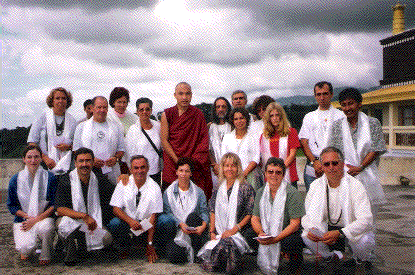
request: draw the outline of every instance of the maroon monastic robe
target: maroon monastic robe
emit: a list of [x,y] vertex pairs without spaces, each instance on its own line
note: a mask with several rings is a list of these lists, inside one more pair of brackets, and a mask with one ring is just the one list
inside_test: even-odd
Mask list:
[[[207,199],[210,198],[212,191],[212,182],[210,169],[209,146],[209,138],[207,125],[203,113],[197,107],[191,106],[179,117],[177,105],[164,111],[166,116],[169,128],[168,141],[178,157],[187,157],[192,159],[195,168],[192,177],[192,181],[204,191]],[[163,190],[177,178],[175,167],[175,163],[168,153],[164,150],[163,158],[164,162],[163,175]]]

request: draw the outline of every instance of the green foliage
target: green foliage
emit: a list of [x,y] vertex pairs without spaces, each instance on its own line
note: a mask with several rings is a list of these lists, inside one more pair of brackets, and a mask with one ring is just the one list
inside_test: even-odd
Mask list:
[[0,139],[1,153],[0,158],[20,158],[24,148],[27,144],[27,140],[30,129],[30,127],[18,127],[11,130],[4,128],[0,130]]

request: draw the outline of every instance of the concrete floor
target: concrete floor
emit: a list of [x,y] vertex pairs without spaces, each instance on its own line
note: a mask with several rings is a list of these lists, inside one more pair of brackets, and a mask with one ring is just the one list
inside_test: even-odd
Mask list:
[[[143,250],[125,260],[114,260],[108,252],[93,254],[86,262],[74,267],[68,267],[63,265],[60,255],[55,255],[53,263],[47,267],[39,267],[36,262],[23,262],[19,260],[19,255],[15,249],[11,230],[12,218],[6,207],[5,203],[0,203],[0,274],[184,274],[210,274],[203,271],[198,264],[175,265],[169,264],[163,259],[154,264],[147,263],[142,256]],[[377,248],[375,252],[376,256],[373,269],[368,274],[415,274],[415,187],[383,186],[389,202],[381,208],[377,218]],[[332,272],[317,263],[315,257],[306,255],[302,274],[323,274]],[[243,267],[239,274],[261,274],[256,264],[256,258],[250,254],[243,258]],[[356,269],[339,265],[339,269],[333,274],[355,274]],[[279,274],[288,274],[285,263],[282,263]],[[351,256],[346,254],[346,258]]]

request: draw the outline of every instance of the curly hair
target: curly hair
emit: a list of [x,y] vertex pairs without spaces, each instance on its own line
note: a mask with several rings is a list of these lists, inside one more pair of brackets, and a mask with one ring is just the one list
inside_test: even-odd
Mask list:
[[249,113],[247,109],[240,107],[239,107],[232,109],[232,110],[229,115],[229,122],[231,125],[232,130],[236,128],[235,127],[234,122],[233,123],[235,113],[240,113],[245,117],[246,121],[246,126],[248,129],[250,122],[250,117]]
[[72,94],[64,88],[62,87],[59,87],[52,89],[46,99],[47,106],[50,108],[54,107],[53,106],[53,101],[55,93],[59,91],[59,92],[63,92],[65,94],[67,102],[66,106],[66,110],[67,109],[71,106],[73,101]]
[[127,89],[123,87],[116,87],[111,91],[109,101],[109,105],[113,108],[114,108],[114,104],[116,100],[124,96],[125,96],[127,100],[127,104],[130,100],[129,93],[128,89]]

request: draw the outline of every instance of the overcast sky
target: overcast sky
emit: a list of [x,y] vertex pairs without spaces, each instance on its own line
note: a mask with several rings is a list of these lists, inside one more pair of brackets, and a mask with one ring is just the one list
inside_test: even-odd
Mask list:
[[[154,103],[153,111],[157,112],[174,104],[174,85],[181,81],[190,82],[193,90],[192,103],[211,102],[219,95],[229,96],[233,90],[242,89],[248,93],[249,104],[260,94],[267,94],[273,97],[312,94],[313,83],[323,80],[331,81],[335,87],[352,86],[367,88],[378,85],[382,75],[382,49],[378,40],[390,36],[392,27],[392,7],[397,1],[383,0],[326,0],[308,1],[304,0],[192,1],[175,0],[151,1],[110,0],[106,1],[82,0],[39,0],[35,1],[19,0],[3,0],[2,5],[2,83],[1,106],[2,116],[1,127],[28,126],[46,107],[45,98],[52,88],[60,86],[67,88],[74,95],[74,102],[68,111],[78,118],[83,117],[82,104],[85,99],[98,95],[109,97],[110,91],[116,86],[123,86],[130,90],[131,95],[129,110],[134,111],[136,99],[142,96],[150,97]],[[414,28],[415,6],[412,0],[400,0],[401,4],[406,4],[406,29]]]

